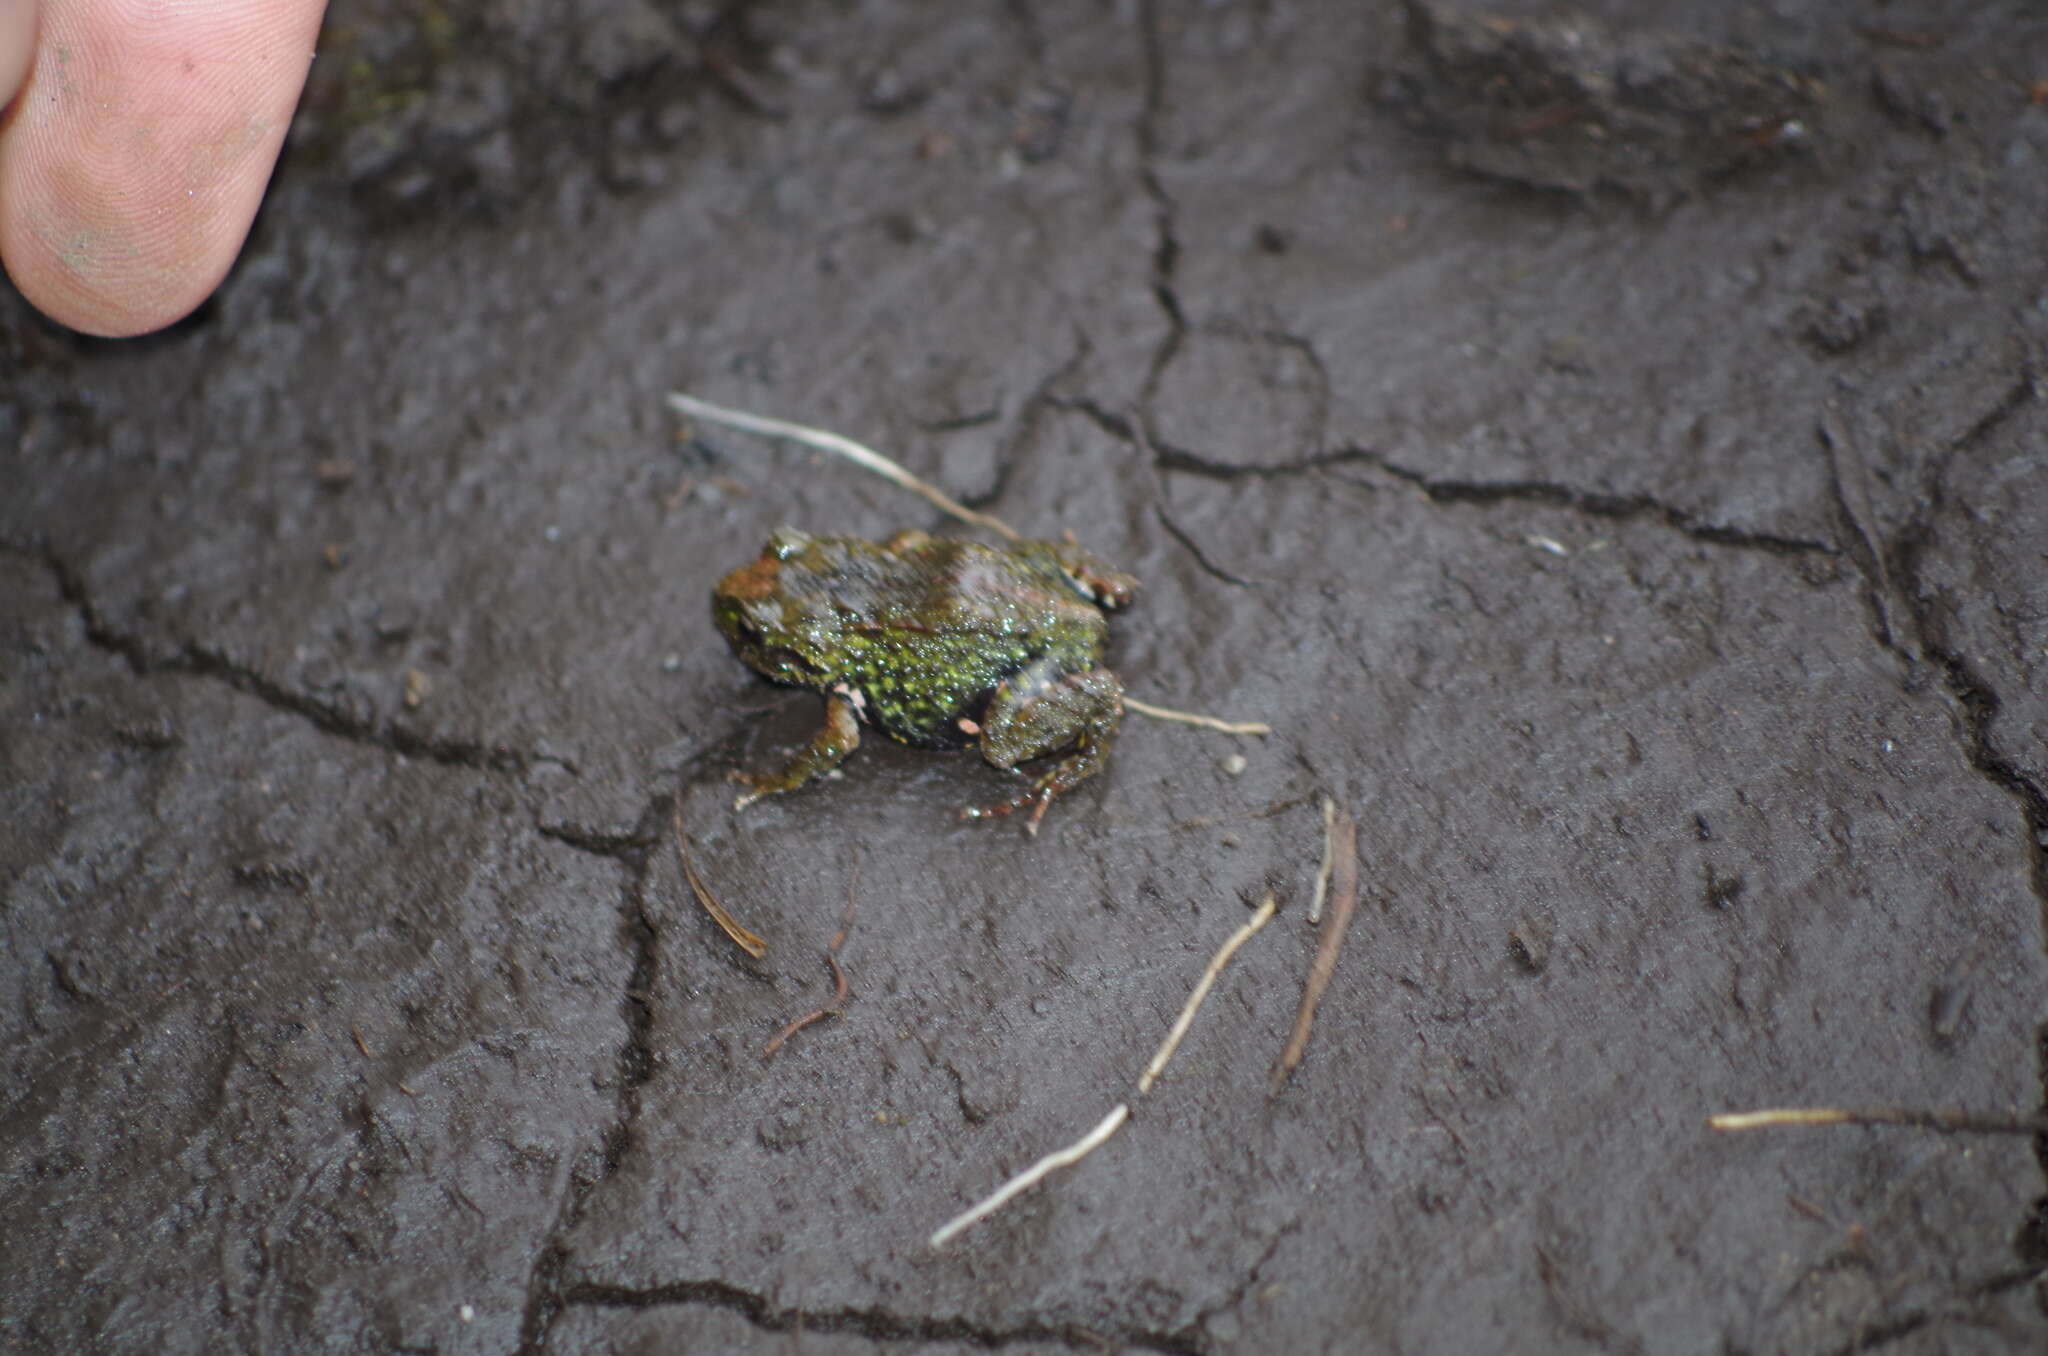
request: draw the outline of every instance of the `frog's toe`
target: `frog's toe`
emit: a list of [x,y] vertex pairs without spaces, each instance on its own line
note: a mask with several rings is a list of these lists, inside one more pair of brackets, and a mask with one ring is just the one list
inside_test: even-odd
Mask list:
[[1027,833],[1035,837],[1041,822],[1055,794],[1049,778],[1041,778],[1028,792],[1010,800],[984,807],[966,807],[961,812],[961,819],[978,820],[1003,817],[1030,806],[1031,812],[1025,824]]
[[738,770],[733,770],[729,775],[729,779],[747,788],[733,802],[734,811],[741,810],[773,793],[778,788],[769,783],[773,780]]

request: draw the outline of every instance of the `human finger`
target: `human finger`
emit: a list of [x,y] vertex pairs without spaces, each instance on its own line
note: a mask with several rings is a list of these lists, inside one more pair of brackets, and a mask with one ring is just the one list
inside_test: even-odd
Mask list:
[[62,324],[101,336],[131,335],[162,327],[192,310],[217,286],[238,253],[265,188],[307,71],[325,0],[225,0],[168,6],[153,0],[46,0],[41,9],[34,61],[0,130],[0,262],[29,301]]
[[[37,6],[34,0],[0,0],[0,115],[4,112],[27,73],[35,35]],[[0,127],[5,125],[4,116],[0,116]]]

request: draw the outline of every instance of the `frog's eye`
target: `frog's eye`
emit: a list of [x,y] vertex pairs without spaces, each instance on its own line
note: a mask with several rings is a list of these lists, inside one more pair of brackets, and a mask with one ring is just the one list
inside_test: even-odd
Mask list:
[[779,561],[786,561],[800,554],[811,545],[813,538],[800,530],[786,526],[774,530],[764,549],[764,553]]
[[1069,567],[1062,567],[1062,573],[1076,591],[1100,606],[1112,610],[1120,609],[1130,604],[1134,591],[1134,582],[1129,577],[1112,572],[1097,573],[1085,572]]

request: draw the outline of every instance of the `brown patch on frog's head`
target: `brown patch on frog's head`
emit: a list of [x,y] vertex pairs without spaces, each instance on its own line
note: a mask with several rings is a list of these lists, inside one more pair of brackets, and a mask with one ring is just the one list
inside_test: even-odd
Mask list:
[[776,597],[782,587],[780,572],[782,563],[802,555],[813,546],[816,539],[798,529],[785,526],[775,530],[764,545],[761,554],[756,560],[729,573],[715,589],[714,600],[733,599],[743,604]]
[[739,604],[761,601],[775,597],[779,586],[780,561],[769,555],[765,555],[727,574],[716,587],[713,598],[717,601],[730,600]]
[[753,669],[781,681],[807,685],[816,677],[813,665],[788,643],[789,628],[779,560],[769,553],[727,574],[712,591],[713,620],[736,654]]

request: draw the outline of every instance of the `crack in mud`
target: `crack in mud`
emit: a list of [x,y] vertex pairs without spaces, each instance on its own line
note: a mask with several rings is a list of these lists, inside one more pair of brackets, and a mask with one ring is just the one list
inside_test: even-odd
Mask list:
[[575,774],[577,769],[559,759],[486,741],[427,736],[395,722],[366,720],[302,690],[293,689],[219,649],[188,639],[169,649],[157,648],[140,636],[124,633],[109,623],[92,598],[82,576],[49,544],[0,541],[0,549],[39,562],[49,573],[64,600],[78,615],[90,644],[123,660],[138,677],[170,672],[213,679],[253,697],[276,710],[302,718],[326,734],[440,765],[516,775],[539,763],[554,763]]
[[[615,1173],[632,1144],[640,1108],[639,1095],[654,1070],[652,991],[658,976],[658,929],[645,903],[655,853],[668,820],[671,798],[665,794],[651,801],[632,830],[622,833],[563,823],[534,823],[536,833],[571,848],[616,860],[622,869],[620,929],[632,961],[620,998],[628,1034],[616,1057],[619,1112],[594,1153],[594,1164],[573,1170],[567,1199],[543,1243],[529,1276],[521,1329],[521,1352],[544,1350],[548,1328],[564,1306],[560,1277],[570,1255],[560,1238],[581,1219],[592,1191]],[[90,645],[121,658],[137,676],[176,672],[215,679],[334,736],[441,764],[477,770],[517,773],[534,764],[561,760],[470,741],[434,740],[394,725],[375,726],[292,689],[212,648],[188,641],[168,654],[154,650],[143,638],[118,631],[100,612],[81,576],[50,545],[0,541],[0,549],[41,563],[81,622]]]
[[632,863],[642,853],[660,842],[659,833],[651,837],[642,833],[638,827],[628,831],[607,830],[563,822],[536,822],[535,829],[540,835],[584,853]]
[[1966,660],[1953,650],[1923,640],[1921,651],[1942,673],[1950,693],[1962,707],[1965,757],[1976,771],[2019,803],[2028,839],[2031,887],[2040,905],[2044,949],[2048,949],[2048,795],[2016,763],[1995,751],[1991,730],[2001,704],[1996,692],[1974,672]]
[[1323,450],[1333,402],[1333,381],[1327,365],[1313,341],[1306,336],[1274,326],[1255,328],[1224,319],[1216,319],[1203,324],[1204,332],[1238,340],[1262,343],[1297,354],[1307,366],[1313,379],[1307,450],[1303,455],[1311,457]]
[[[1378,450],[1349,444],[1283,463],[1252,465],[1216,460],[1153,438],[1156,468],[1222,481],[1293,478],[1346,465],[1364,465],[1418,490],[1434,504],[1486,506],[1509,503],[1533,503],[1615,521],[1649,520],[1690,538],[1712,544],[1793,557],[1842,555],[1842,547],[1835,542],[1748,529],[1707,521],[1693,512],[1644,494],[1616,494],[1581,489],[1564,483],[1538,480],[1474,481],[1433,477],[1395,461]],[[1055,398],[1054,407],[1080,413],[1113,437],[1135,444],[1138,440],[1129,419],[1087,398]]]
[[1824,412],[1816,430],[1826,456],[1829,486],[1839,518],[1845,530],[1849,556],[1865,578],[1865,601],[1872,615],[1874,636],[1882,647],[1911,661],[1901,645],[1892,612],[1896,591],[1875,519],[1868,463],[1833,414]]
[[1201,1345],[1198,1335],[1217,1315],[1238,1310],[1255,1293],[1265,1270],[1272,1262],[1283,1242],[1303,1226],[1297,1217],[1277,1229],[1257,1260],[1228,1295],[1214,1304],[1202,1308],[1180,1333],[1192,1348]]
[[995,469],[988,489],[979,494],[962,497],[961,502],[970,508],[984,512],[1000,501],[1020,460],[1020,452],[1029,446],[1035,437],[1045,410],[1058,408],[1057,398],[1052,394],[1092,357],[1093,345],[1085,332],[1076,333],[1074,351],[1033,387],[1023,403],[1011,431],[994,457]]
[[1945,685],[1962,710],[1963,754],[1978,773],[2019,803],[2027,835],[2031,888],[2039,903],[2042,944],[2048,948],[2048,794],[2015,761],[1998,752],[1991,730],[2003,703],[1992,685],[1973,668],[1957,646],[1947,642],[1935,611],[1935,601],[1922,581],[1925,557],[1934,540],[1936,522],[1948,509],[1947,469],[1958,454],[1987,437],[2038,397],[2039,375],[2030,368],[2023,371],[1998,401],[1934,457],[1926,475],[1916,512],[1883,554],[1890,564],[1885,580],[1895,579],[1910,617],[1914,651],[1941,674]]
[[964,1318],[904,1315],[879,1307],[845,1307],[816,1310],[776,1306],[764,1295],[723,1280],[677,1281],[645,1288],[581,1283],[562,1294],[563,1304],[640,1310],[675,1305],[709,1306],[735,1312],[764,1331],[797,1334],[808,1331],[849,1333],[877,1342],[961,1343],[991,1350],[1018,1344],[1051,1342],[1090,1352],[1117,1346],[1184,1356],[1206,1356],[1207,1346],[1187,1337],[1127,1327],[1096,1329],[1079,1323],[1025,1320],[1001,1328]]
[[1176,284],[1178,265],[1182,250],[1177,231],[1178,206],[1159,177],[1156,164],[1160,137],[1159,125],[1164,115],[1167,81],[1165,48],[1160,28],[1157,0],[1140,0],[1138,26],[1144,73],[1143,98],[1135,130],[1140,167],[1139,178],[1143,193],[1153,206],[1155,235],[1151,264],[1151,291],[1169,327],[1149,360],[1138,398],[1140,405],[1149,405],[1169,367],[1183,347],[1189,326]]
[[1841,545],[1832,541],[1767,532],[1704,520],[1697,513],[1642,493],[1620,494],[1587,490],[1562,483],[1533,479],[1502,481],[1475,481],[1436,478],[1393,461],[1383,453],[1367,448],[1343,447],[1309,460],[1324,466],[1349,461],[1367,465],[1420,490],[1432,503],[1486,505],[1509,503],[1535,503],[1613,521],[1649,520],[1696,541],[1784,556],[1839,556]]
[[[1948,508],[1947,472],[1958,453],[1981,441],[2033,402],[2039,393],[2039,375],[2028,367],[1989,410],[1931,459],[1914,514],[1878,558],[1881,574],[1865,569],[1872,591],[1894,586],[1908,613],[1913,652],[1901,650],[1903,657],[1933,665],[1960,711],[1960,741],[1965,759],[1976,772],[2018,803],[2025,835],[2030,887],[2037,902],[2037,926],[2042,947],[2048,948],[2048,793],[1996,747],[1992,731],[2002,703],[1997,691],[1947,639],[1936,611],[1936,600],[1925,585],[1923,567],[1935,537],[1936,523]],[[1979,1300],[2019,1284],[2039,1281],[2044,1274],[2031,1251],[2038,1241],[2033,1232],[2048,1203],[2048,1196],[2036,1195],[2033,1207],[2014,1232],[2013,1248],[2028,1269],[1994,1278],[1961,1293]],[[1923,1309],[1840,1347],[1840,1356],[1904,1338],[1940,1317]],[[2048,1026],[2037,1037],[2037,1076],[2043,1107],[2048,1107]],[[2035,1168],[2048,1178],[2048,1139],[2036,1137]],[[1824,424],[1823,441],[1833,437]],[[2048,1312],[2048,1293],[2040,1301]]]
[[657,850],[670,817],[672,798],[665,793],[650,801],[630,835],[595,835],[580,843],[564,826],[538,826],[542,835],[619,861],[622,871],[618,929],[632,961],[619,999],[627,1033],[617,1056],[618,1113],[603,1136],[595,1167],[572,1174],[569,1193],[547,1234],[528,1279],[518,1350],[523,1354],[545,1351],[549,1331],[567,1302],[560,1280],[571,1252],[562,1239],[583,1218],[593,1191],[616,1173],[634,1143],[643,1089],[655,1068],[653,990],[659,976],[659,930],[646,903]]
[[1240,588],[1256,588],[1256,582],[1228,570],[1212,561],[1190,532],[1168,513],[1163,504],[1154,503],[1155,516],[1161,525],[1189,554],[1199,568],[1220,582]]

